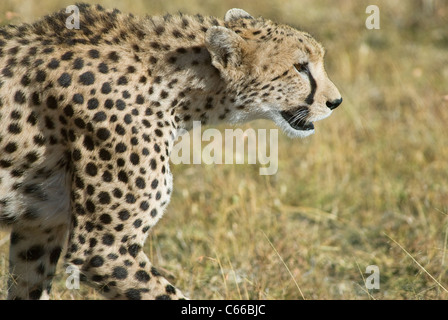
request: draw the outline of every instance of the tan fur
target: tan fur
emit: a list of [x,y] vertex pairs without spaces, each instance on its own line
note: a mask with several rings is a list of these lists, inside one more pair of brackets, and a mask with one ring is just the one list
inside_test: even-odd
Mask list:
[[[179,15],[141,18],[80,4],[80,30],[70,30],[65,27],[67,15],[62,10],[31,25],[9,26],[0,30],[0,223],[11,226],[10,270],[11,274],[9,299],[36,299],[48,297],[58,257],[64,251],[67,264],[78,267],[84,279],[107,297],[115,299],[175,299],[185,297],[164,279],[151,264],[142,249],[149,231],[162,216],[172,194],[172,178],[169,168],[169,156],[179,129],[190,129],[195,119],[207,124],[224,121],[235,123],[260,118],[273,119],[289,136],[306,136],[313,132],[311,122],[327,117],[332,112],[325,104],[331,101],[341,102],[339,93],[324,72],[322,46],[307,34],[262,18],[255,19],[240,9],[229,10],[224,21],[211,17]],[[295,70],[300,64],[308,66],[302,70]],[[315,79],[314,92],[311,78]]]

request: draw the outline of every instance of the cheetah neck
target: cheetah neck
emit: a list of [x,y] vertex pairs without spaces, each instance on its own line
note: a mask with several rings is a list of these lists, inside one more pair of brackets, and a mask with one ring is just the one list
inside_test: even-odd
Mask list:
[[183,46],[175,47],[169,52],[164,55],[150,54],[143,58],[147,61],[157,61],[148,71],[151,77],[151,83],[148,91],[150,103],[164,109],[165,113],[171,114],[175,120],[177,127],[188,130],[192,129],[194,121],[199,121],[204,125],[216,124],[221,122],[238,123],[238,89],[229,87],[217,69],[212,65],[210,55],[204,44],[197,43],[188,47]]

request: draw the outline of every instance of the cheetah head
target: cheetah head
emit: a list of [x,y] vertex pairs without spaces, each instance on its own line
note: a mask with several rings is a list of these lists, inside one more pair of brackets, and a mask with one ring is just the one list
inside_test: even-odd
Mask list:
[[230,88],[236,93],[235,108],[231,113],[231,122],[243,122],[255,119],[272,119],[289,137],[305,137],[314,133],[314,122],[328,117],[332,112],[342,101],[339,91],[327,76],[324,66],[324,48],[308,34],[285,25],[280,25],[262,18],[255,19],[242,9],[230,9],[225,16],[225,26],[213,26],[206,32],[206,46],[211,55],[212,63],[219,71],[221,76]]

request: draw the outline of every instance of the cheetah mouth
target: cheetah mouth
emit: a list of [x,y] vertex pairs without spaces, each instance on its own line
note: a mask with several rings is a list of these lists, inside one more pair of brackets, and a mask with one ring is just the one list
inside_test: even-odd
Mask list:
[[309,112],[309,109],[306,107],[299,107],[299,108],[291,110],[292,111],[281,111],[280,113],[281,115],[284,119],[293,129],[303,131],[307,131],[314,130],[314,127],[315,128],[313,123],[305,119]]

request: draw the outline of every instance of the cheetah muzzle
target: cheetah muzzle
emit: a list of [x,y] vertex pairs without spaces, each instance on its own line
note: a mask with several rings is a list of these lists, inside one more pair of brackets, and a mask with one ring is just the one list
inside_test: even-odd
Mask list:
[[11,227],[8,299],[43,299],[49,297],[52,279],[61,255],[70,269],[78,272],[81,279],[110,299],[183,299],[184,295],[167,281],[150,262],[143,249],[148,234],[162,216],[170,200],[173,186],[169,157],[179,132],[192,129],[195,120],[202,124],[239,123],[257,119],[272,119],[289,137],[304,137],[314,133],[314,123],[329,116],[342,101],[339,91],[327,76],[324,66],[324,48],[307,33],[261,18],[255,18],[241,9],[228,10],[224,19],[179,14],[160,17],[140,17],[79,3],[79,30],[65,27],[68,15],[63,9],[34,23],[0,28],[0,225]]

